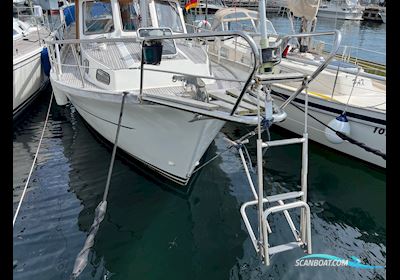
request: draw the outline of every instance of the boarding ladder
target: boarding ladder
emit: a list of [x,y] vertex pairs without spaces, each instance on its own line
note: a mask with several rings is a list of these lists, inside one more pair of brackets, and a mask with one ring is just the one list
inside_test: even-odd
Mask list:
[[[254,199],[246,202],[242,205],[240,211],[255,250],[260,255],[262,260],[266,265],[270,265],[270,256],[282,252],[302,247],[308,254],[312,254],[311,225],[311,219],[310,208],[307,202],[308,149],[308,85],[314,79],[325,69],[338,50],[341,40],[341,33],[336,30],[332,32],[318,32],[287,35],[276,40],[284,48],[291,38],[309,37],[327,35],[335,35],[333,47],[328,58],[309,75],[301,73],[285,73],[273,74],[272,71],[254,75],[251,93],[257,97],[258,106],[258,122],[256,130],[251,132],[235,141],[228,140],[238,150]],[[263,140],[262,135],[264,128],[268,129],[269,125],[282,120],[275,120],[272,113],[268,116],[273,118],[267,119],[267,100],[270,96],[271,86],[275,83],[284,83],[288,82],[301,82],[299,88],[290,95],[279,107],[278,111],[281,111],[301,93],[304,93],[304,128],[302,137],[278,140]],[[294,144],[302,144],[301,186],[299,190],[290,192],[264,196],[263,167],[263,149]],[[268,219],[271,215],[279,212],[283,213],[295,240],[283,244],[271,245],[268,237],[273,233],[269,224]],[[257,192],[249,170],[253,165],[247,163],[245,156],[250,160],[247,150],[244,145],[249,142],[249,137],[258,134],[256,143],[257,171],[258,190]],[[257,229],[251,224],[246,210],[252,206],[257,208]],[[300,209],[300,221],[298,230],[289,212],[293,209]],[[271,56],[271,60],[262,58],[262,63],[273,62],[278,65],[280,61]],[[265,101],[265,118],[262,118],[260,100]],[[270,49],[278,48],[276,44]]]
[[[307,253],[311,254],[312,250],[310,214],[310,208],[307,202],[307,184],[308,162],[308,144],[307,119],[308,95],[306,89],[305,102],[305,119],[303,136],[300,138],[264,141],[262,138],[261,122],[258,122],[257,157],[258,192],[256,191],[254,183],[250,173],[248,164],[246,160],[243,145],[249,142],[248,138],[231,143],[237,147],[252,192],[254,196],[254,200],[246,202],[242,205],[240,211],[244,222],[256,252],[260,254],[266,265],[270,265],[270,256],[274,254],[301,247],[306,249]],[[264,197],[263,172],[263,149],[291,144],[302,144],[302,150],[301,190],[273,195]],[[273,233],[268,222],[268,216],[282,211],[294,237],[294,241],[279,245],[272,246],[269,242],[269,235]],[[289,73],[285,74],[264,74],[255,76],[257,83],[261,85],[270,85],[274,83],[280,83],[296,81],[302,81],[304,86],[307,88],[309,77],[300,73]],[[257,230],[253,229],[246,211],[249,206],[256,206],[258,211],[258,237],[256,234]],[[300,227],[298,231],[288,210],[296,208],[301,208],[300,217]]]

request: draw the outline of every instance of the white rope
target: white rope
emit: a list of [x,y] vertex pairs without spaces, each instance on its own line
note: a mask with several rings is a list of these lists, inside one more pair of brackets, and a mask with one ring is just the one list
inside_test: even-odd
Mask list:
[[43,137],[44,137],[45,128],[46,128],[50,112],[53,96],[54,93],[52,92],[48,109],[46,117],[44,126],[42,132],[38,147],[28,176],[25,186],[17,208],[13,219],[13,227],[14,227],[16,220],[26,192],[28,184],[29,184],[30,178],[32,174],[38,155]]

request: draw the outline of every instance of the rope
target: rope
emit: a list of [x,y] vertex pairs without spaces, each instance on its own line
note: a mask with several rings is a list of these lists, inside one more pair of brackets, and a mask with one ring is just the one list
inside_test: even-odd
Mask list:
[[354,89],[357,82],[358,77],[361,70],[361,68],[358,68],[358,70],[354,80],[352,88],[349,96],[344,110],[343,113],[344,115],[347,111],[347,110],[349,103],[351,97]]
[[[338,131],[337,131],[324,123],[309,113],[308,112],[308,116],[309,116],[316,121],[322,125],[328,128],[333,131],[336,135],[340,137],[341,139],[346,140],[350,143],[356,145],[365,150],[381,157],[385,160],[386,160],[386,154],[377,149],[372,148],[368,146],[364,143],[358,141]],[[293,106],[303,112],[305,111],[297,105],[293,103],[292,104]],[[279,94],[281,93],[275,92],[284,99],[286,99],[284,95]]]
[[76,279],[86,267],[88,260],[89,253],[94,244],[94,240],[100,225],[104,218],[107,208],[107,199],[115,158],[120,129],[122,120],[125,98],[128,92],[123,92],[119,117],[117,129],[109,170],[105,189],[103,199],[96,208],[95,213],[95,217],[86,240],[84,246],[76,258],[72,274],[70,279]]
[[228,148],[221,152],[216,155],[194,170],[192,174],[196,173],[198,171],[202,168],[204,167],[219,157],[223,154],[228,151],[233,147],[235,146],[231,145]]
[[30,181],[31,176],[36,162],[40,148],[44,135],[50,113],[54,92],[52,92],[50,100],[46,117],[45,122],[43,127],[42,132],[38,146],[28,177],[21,197],[18,204],[13,220],[13,229],[15,224],[15,223],[20,210],[20,208],[21,206],[26,193],[27,187]]

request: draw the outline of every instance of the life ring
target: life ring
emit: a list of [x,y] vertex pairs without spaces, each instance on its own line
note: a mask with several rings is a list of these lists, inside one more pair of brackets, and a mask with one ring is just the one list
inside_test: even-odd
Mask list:
[[[206,20],[202,20],[198,23],[197,28],[197,30],[200,31],[202,29],[208,29],[210,30],[211,28],[211,24]],[[203,28],[206,27],[208,28]]]

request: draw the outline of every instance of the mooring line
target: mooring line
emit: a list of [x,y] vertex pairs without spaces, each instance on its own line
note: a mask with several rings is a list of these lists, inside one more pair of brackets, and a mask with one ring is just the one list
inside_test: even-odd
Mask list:
[[89,253],[94,244],[94,240],[100,225],[104,218],[107,208],[107,200],[115,158],[116,154],[117,146],[121,124],[122,120],[125,98],[128,92],[123,92],[119,117],[114,144],[108,173],[107,180],[104,193],[103,198],[96,208],[94,220],[82,249],[78,254],[76,258],[72,274],[70,278],[72,280],[78,278],[87,265],[88,261]]
[[47,113],[45,121],[40,139],[39,143],[30,171],[21,197],[17,208],[13,219],[13,229],[21,206],[26,193],[27,187],[30,181],[30,180],[38,155],[41,145],[44,134],[47,124],[49,116],[53,98],[54,92],[52,91]]

